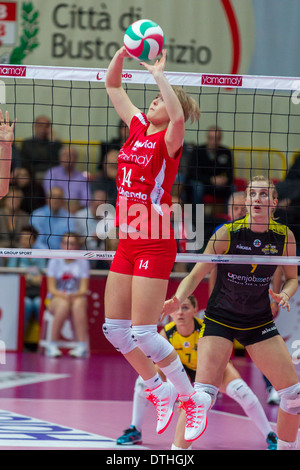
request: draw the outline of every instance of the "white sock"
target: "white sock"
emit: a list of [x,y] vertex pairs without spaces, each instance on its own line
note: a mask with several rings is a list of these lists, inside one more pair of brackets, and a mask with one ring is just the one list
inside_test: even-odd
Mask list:
[[256,425],[263,435],[266,438],[269,433],[272,432],[272,429],[263,409],[263,408],[257,397],[246,383],[241,379],[235,379],[228,384],[226,390],[226,394],[238,403],[243,409],[245,413],[253,422]]
[[132,419],[131,425],[135,427],[139,432],[141,432],[147,408],[150,403],[146,397],[145,391],[146,387],[143,379],[139,376],[136,381],[134,389]]
[[173,443],[171,447],[171,450],[183,450],[187,451],[192,449],[192,443],[188,448],[184,448],[178,447]]
[[278,438],[277,445],[277,450],[297,450],[297,440],[294,442],[289,442],[283,441],[279,439]]
[[178,355],[177,358],[166,367],[161,367],[162,372],[163,372],[170,382],[172,382],[175,387],[180,395],[191,395],[194,391],[193,387],[181,362]]
[[147,380],[144,380],[145,384],[147,389],[152,390],[158,387],[162,382],[162,380],[159,374],[157,372],[156,375],[153,377]]

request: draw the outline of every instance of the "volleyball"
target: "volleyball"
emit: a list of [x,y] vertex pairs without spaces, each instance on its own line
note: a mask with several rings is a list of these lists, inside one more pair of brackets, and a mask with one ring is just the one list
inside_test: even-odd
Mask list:
[[165,39],[162,28],[156,23],[147,19],[143,19],[135,22],[130,25],[125,32],[124,37],[124,44],[129,54],[136,59],[143,61],[154,60],[161,52],[163,48]]

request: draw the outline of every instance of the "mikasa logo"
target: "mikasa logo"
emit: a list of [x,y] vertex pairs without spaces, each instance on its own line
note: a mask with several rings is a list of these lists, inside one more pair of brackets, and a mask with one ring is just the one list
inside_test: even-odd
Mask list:
[[156,142],[152,142],[147,140],[144,142],[136,141],[133,147],[133,150],[136,150],[138,148],[145,148],[154,149],[156,145]]
[[242,250],[246,250],[251,251],[251,247],[248,246],[244,246],[240,244],[239,244],[235,247]]

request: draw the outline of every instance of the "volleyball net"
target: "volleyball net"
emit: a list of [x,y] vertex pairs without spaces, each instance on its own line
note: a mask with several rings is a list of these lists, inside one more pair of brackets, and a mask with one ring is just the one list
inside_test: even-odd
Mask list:
[[[105,87],[106,69],[0,65],[2,111],[8,110],[11,118],[17,118],[9,193],[0,203],[0,259],[15,257],[112,260],[116,248],[117,238],[113,226],[114,211],[117,192],[116,186],[117,154],[126,132],[108,98]],[[198,102],[202,115],[198,123],[187,123],[183,153],[177,178],[172,193],[174,204],[179,208],[173,216],[173,223],[181,226],[176,233],[179,247],[177,261],[187,263],[199,261],[226,263],[298,264],[300,258],[237,256],[208,256],[202,254],[209,237],[219,225],[232,219],[232,195],[245,191],[249,179],[257,175],[263,175],[274,182],[279,194],[278,219],[289,226],[300,244],[300,166],[297,174],[300,120],[300,79],[289,77],[273,77],[165,72],[170,84],[181,86]],[[151,74],[144,70],[124,70],[122,78],[125,89],[136,106],[145,112],[157,93],[157,86]],[[75,232],[80,238],[79,250],[63,249],[61,245],[62,235]],[[212,137],[218,148],[209,150],[204,158],[204,147]],[[189,229],[185,230],[183,220],[185,212],[189,213],[186,224]],[[24,232],[30,240],[24,245]],[[195,211],[197,204],[202,210]]]

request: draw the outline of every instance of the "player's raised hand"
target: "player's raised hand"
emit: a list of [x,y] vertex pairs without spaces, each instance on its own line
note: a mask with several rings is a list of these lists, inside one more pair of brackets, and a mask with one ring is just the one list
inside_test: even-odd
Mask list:
[[180,305],[180,304],[176,296],[175,295],[172,299],[165,301],[162,313],[160,317],[160,321],[162,321],[166,316],[170,315],[179,309]]
[[167,51],[165,50],[167,49],[163,49],[161,58],[156,60],[154,64],[149,64],[146,62],[140,62],[140,64],[144,66],[152,75],[154,75],[158,73],[163,73],[165,68]]
[[119,50],[119,55],[124,58],[132,58],[132,57],[128,52],[125,46],[122,46]]
[[16,120],[14,120],[12,124],[10,124],[9,115],[8,111],[6,111],[5,116],[5,120],[2,112],[0,109],[0,144],[7,143],[11,143],[14,139],[14,128]]

